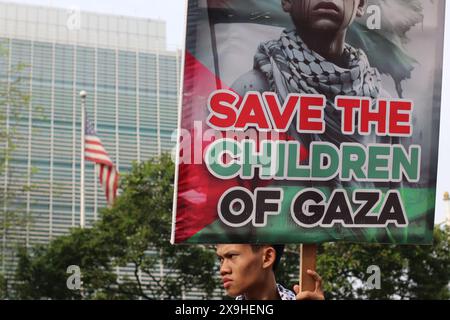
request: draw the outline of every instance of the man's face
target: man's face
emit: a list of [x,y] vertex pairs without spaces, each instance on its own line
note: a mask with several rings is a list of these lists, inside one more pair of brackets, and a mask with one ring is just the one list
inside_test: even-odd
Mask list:
[[252,246],[245,244],[222,244],[216,246],[216,253],[220,262],[220,272],[225,290],[229,296],[234,297],[245,293],[257,283],[261,276],[263,269],[263,264],[264,260],[263,255],[263,248],[253,253]]
[[282,0],[283,9],[287,12],[289,12],[297,28],[300,28],[308,30],[336,32],[348,28],[355,18],[357,16],[362,16],[364,13],[365,0]]

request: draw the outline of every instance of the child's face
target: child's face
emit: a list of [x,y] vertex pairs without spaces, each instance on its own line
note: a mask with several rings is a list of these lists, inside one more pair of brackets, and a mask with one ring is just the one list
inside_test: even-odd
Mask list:
[[344,30],[350,26],[356,16],[362,16],[364,13],[365,0],[283,0],[283,9],[291,14],[291,16],[297,28],[319,31],[336,32]]

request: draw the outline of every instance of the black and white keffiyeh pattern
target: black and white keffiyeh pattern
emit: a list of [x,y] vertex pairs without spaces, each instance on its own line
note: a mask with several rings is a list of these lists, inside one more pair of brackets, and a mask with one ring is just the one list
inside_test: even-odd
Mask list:
[[356,49],[346,44],[344,50],[344,60],[347,64],[347,68],[340,67],[328,61],[320,55],[308,48],[295,31],[283,31],[279,40],[271,41],[261,44],[255,57],[255,68],[261,70],[266,76],[273,91],[278,93],[283,100],[290,93],[324,94],[331,100],[337,95],[358,96],[377,98],[380,92],[381,79],[378,70],[371,67],[365,54],[362,50]]
[[[343,142],[356,142],[356,138],[352,136],[344,136],[341,132],[341,116],[333,106],[335,97],[339,95],[354,96],[363,96],[375,99],[379,96],[381,88],[381,78],[377,69],[371,67],[365,54],[362,50],[356,49],[345,43],[343,56],[346,66],[342,67],[328,61],[320,55],[309,48],[298,35],[296,31],[288,31],[284,30],[281,35],[280,39],[261,43],[254,58],[254,69],[259,70],[263,73],[268,81],[271,91],[276,92],[282,104],[289,93],[321,94],[326,96],[327,100],[325,111],[325,120],[328,126],[324,135],[303,135],[299,138],[307,145],[312,141],[324,140],[338,145]],[[298,136],[293,131],[291,135]]]
[[[278,284],[277,285],[277,289],[281,300],[296,300],[296,297],[294,292],[283,287],[282,285]],[[243,295],[241,295],[237,297],[236,296],[236,300],[245,300],[245,296]]]

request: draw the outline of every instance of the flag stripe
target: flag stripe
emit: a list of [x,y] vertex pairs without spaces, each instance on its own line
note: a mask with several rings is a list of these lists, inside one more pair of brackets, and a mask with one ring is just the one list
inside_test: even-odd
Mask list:
[[101,164],[109,166],[113,166],[113,165],[111,161],[98,159],[97,157],[87,157],[86,155],[85,159],[89,161],[91,161],[98,164]]
[[111,171],[109,186],[109,198],[110,198],[109,202],[112,203],[113,203],[114,199],[114,191],[113,193],[114,187],[114,183],[115,175],[114,171]]
[[87,142],[95,144],[102,145],[101,141],[98,137],[90,135],[86,135],[85,138],[86,142]]
[[94,153],[99,155],[103,155],[109,158],[106,152],[102,150],[97,150],[89,148],[87,148],[84,150],[88,153]]
[[117,194],[119,173],[117,171],[111,159],[105,149],[101,141],[97,136],[93,125],[86,115],[85,148],[85,159],[89,161],[94,162],[97,167],[100,183],[105,193],[108,206],[113,204]]
[[99,175],[100,184],[102,185],[102,189],[103,187],[103,165],[101,164],[96,164],[98,165]]
[[[115,176],[113,190],[117,190],[118,188],[118,174],[115,174]],[[113,201],[114,201],[117,195],[117,193],[115,192],[113,193],[114,197]]]
[[112,163],[112,162],[107,153],[105,152],[100,151],[96,150],[89,149],[85,149],[86,155],[85,153],[85,157],[89,157],[88,156],[95,159],[98,157],[103,157],[105,161],[106,160]]
[[106,150],[102,147],[104,146],[102,146],[95,144],[90,143],[86,143],[86,148],[93,150],[105,152],[106,154]]
[[109,204],[111,200],[110,193],[111,195],[111,189],[109,187],[109,178],[111,178],[111,171],[110,169],[109,171],[107,166],[105,166],[106,176],[105,183],[106,189],[106,202],[107,200]]

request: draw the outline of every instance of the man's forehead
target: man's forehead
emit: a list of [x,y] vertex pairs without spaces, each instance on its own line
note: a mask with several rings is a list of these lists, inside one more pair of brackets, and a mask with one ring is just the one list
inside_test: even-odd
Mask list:
[[219,254],[224,254],[231,251],[235,251],[240,252],[251,249],[251,248],[249,244],[219,244],[217,245],[216,246],[216,253]]

